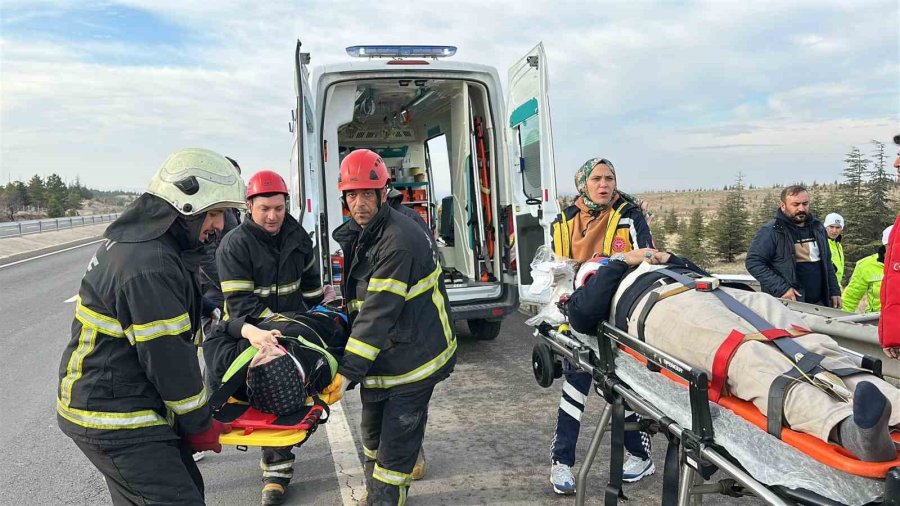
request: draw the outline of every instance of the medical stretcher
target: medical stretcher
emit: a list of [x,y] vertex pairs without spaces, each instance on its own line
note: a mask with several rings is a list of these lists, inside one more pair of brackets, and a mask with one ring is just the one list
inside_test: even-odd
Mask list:
[[[604,322],[594,337],[578,334],[565,325],[538,324],[535,333],[541,340],[534,347],[532,361],[534,375],[540,385],[547,388],[562,375],[561,357],[593,376],[596,392],[607,400],[577,479],[576,504],[583,505],[586,498],[587,478],[606,431],[611,432],[610,476],[605,492],[605,505],[612,506],[625,497],[622,491],[625,430],[640,430],[664,434],[668,440],[664,470],[662,505],[700,505],[704,494],[718,494],[737,497],[755,495],[771,505],[860,505],[900,506],[900,458],[890,462],[872,463],[857,460],[835,445],[828,444],[811,436],[784,428],[780,440],[766,433],[767,419],[752,404],[733,397],[723,396],[715,403],[709,402],[710,381],[707,374],[615,327]],[[626,405],[645,417],[641,423],[624,423]],[[713,481],[713,474],[719,471],[727,477]],[[894,440],[900,444],[900,435],[894,434]]]

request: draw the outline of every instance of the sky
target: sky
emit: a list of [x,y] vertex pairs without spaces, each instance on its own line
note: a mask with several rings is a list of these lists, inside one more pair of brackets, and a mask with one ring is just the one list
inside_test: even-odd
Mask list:
[[723,187],[743,172],[746,184],[763,185],[839,180],[845,154],[855,145],[869,155],[873,139],[887,143],[889,158],[895,148],[890,140],[900,129],[900,1],[723,1],[703,2],[595,1],[587,2],[485,1],[282,2],[154,0],[43,0],[39,2],[0,0],[0,182],[53,173],[98,189],[140,189],[170,152],[183,147],[206,147],[238,159],[247,174],[266,167],[287,174],[292,141],[288,128],[293,102],[293,53],[297,38],[311,55],[311,66],[348,60],[343,47],[360,44],[451,44],[459,47],[455,60],[493,65],[505,79],[508,67],[541,40],[547,53],[557,176],[560,192],[573,192],[573,172],[588,158],[603,156],[616,163],[620,189],[636,191]]

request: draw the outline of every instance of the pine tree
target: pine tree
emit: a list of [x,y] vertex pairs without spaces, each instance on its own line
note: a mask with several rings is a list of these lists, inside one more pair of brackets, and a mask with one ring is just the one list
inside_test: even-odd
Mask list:
[[58,204],[62,205],[62,204],[66,199],[68,191],[66,185],[60,176],[55,173],[51,173],[47,178],[45,182],[45,197],[48,203],[48,208],[50,197],[55,198]]
[[843,215],[841,203],[839,196],[840,188],[833,188],[829,190],[823,185],[821,191],[820,189],[812,199],[813,214],[822,221],[829,213],[837,213]]
[[29,204],[38,207],[43,207],[46,205],[45,194],[45,189],[44,182],[39,175],[35,174],[29,181],[27,189]]
[[780,203],[779,195],[774,192],[767,192],[763,197],[758,206],[752,218],[749,235],[755,234],[764,224],[775,217],[776,211],[779,207]]
[[713,241],[713,247],[721,259],[729,263],[733,262],[736,256],[747,251],[749,228],[746,198],[744,194],[743,173],[738,173],[735,184],[731,186],[721,210],[711,224],[711,237]]
[[48,200],[47,207],[47,216],[50,218],[56,218],[60,217],[64,215],[64,211],[61,205],[57,199],[55,195],[51,195]]
[[858,148],[853,147],[844,160],[847,164],[843,172],[844,180],[841,190],[841,206],[846,225],[844,234],[845,250],[849,244],[861,244],[867,241],[866,232],[867,207],[866,188],[864,177],[871,161],[864,157]]
[[665,214],[663,220],[663,227],[666,233],[672,234],[678,232],[678,218],[674,208],[670,208]]
[[699,208],[694,208],[689,219],[685,232],[679,242],[679,249],[681,254],[694,262],[698,265],[705,268],[710,266],[710,256],[704,245],[704,235],[705,229],[702,212]]
[[666,250],[667,246],[667,232],[663,222],[657,220],[651,221],[650,228],[651,234],[655,248],[659,250]]
[[866,185],[868,192],[867,220],[866,235],[870,242],[873,238],[880,238],[884,228],[892,224],[894,219],[893,207],[890,201],[890,192],[894,186],[894,179],[887,171],[886,167],[885,144],[874,140],[871,142],[876,146],[872,157],[873,161],[872,168],[869,174],[869,180]]

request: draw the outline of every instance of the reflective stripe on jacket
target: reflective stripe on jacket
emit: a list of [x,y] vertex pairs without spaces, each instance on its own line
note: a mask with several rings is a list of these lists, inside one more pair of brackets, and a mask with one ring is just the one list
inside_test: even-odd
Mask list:
[[286,214],[281,231],[274,237],[256,224],[248,215],[238,227],[225,236],[217,252],[217,264],[225,301],[225,319],[242,317],[263,318],[273,313],[290,312],[301,312],[317,304],[322,299],[323,289],[317,254],[309,235],[291,215]]
[[848,284],[843,293],[843,309],[847,312],[855,313],[863,296],[867,296],[866,312],[878,312],[881,308],[880,296],[882,281],[884,274],[884,263],[878,261],[878,253],[860,259],[857,262]]
[[156,239],[127,243],[108,240],[98,248],[82,280],[76,302],[71,337],[60,362],[57,401],[58,422],[63,431],[72,437],[90,440],[162,440],[207,430],[211,416],[199,366],[194,338],[200,319],[200,295],[195,276],[182,260],[178,241],[168,232]]
[[414,221],[385,204],[363,231],[352,219],[334,231],[334,237],[349,256],[342,287],[351,312],[352,327],[339,372],[351,380],[360,382],[368,390],[408,391],[435,383],[449,376],[454,366],[457,343],[449,313],[449,303],[443,283],[442,271],[427,235]]

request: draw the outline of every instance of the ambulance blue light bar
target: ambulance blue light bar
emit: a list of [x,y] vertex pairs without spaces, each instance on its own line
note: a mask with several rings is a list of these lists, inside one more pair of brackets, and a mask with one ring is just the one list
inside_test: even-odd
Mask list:
[[457,50],[457,46],[437,46],[403,45],[380,45],[376,46],[353,46],[345,48],[347,53],[350,57],[369,58],[373,58],[377,57],[388,58],[431,58],[450,57],[454,56]]

